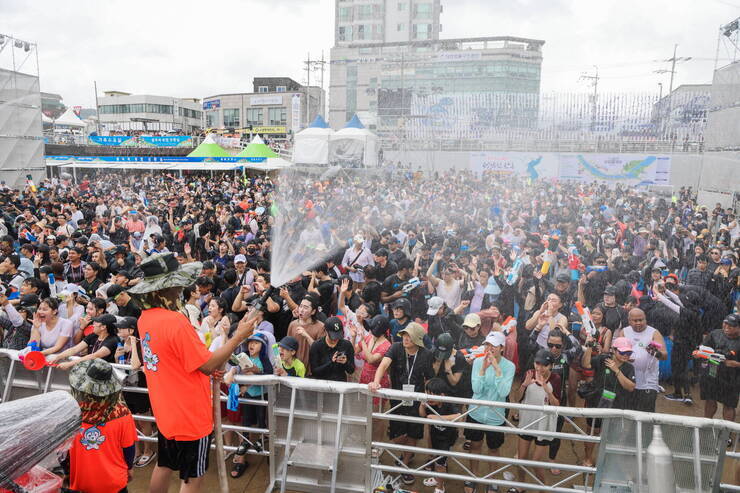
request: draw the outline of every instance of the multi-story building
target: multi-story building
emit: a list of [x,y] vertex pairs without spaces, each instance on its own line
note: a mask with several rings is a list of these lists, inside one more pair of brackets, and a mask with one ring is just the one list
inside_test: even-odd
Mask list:
[[439,39],[441,28],[439,21],[442,10],[439,0],[337,0],[335,8],[336,25],[335,30],[335,46],[346,46],[351,44],[401,42],[431,40]]
[[190,134],[200,131],[202,127],[202,113],[200,100],[195,98],[178,98],[165,96],[143,95],[134,95],[129,93],[117,91],[107,91],[98,101],[98,109],[101,125],[104,130],[135,131],[163,131],[168,132],[177,131]]
[[[536,117],[542,59],[542,40],[504,36],[491,37],[419,41],[384,42],[339,45],[332,48],[329,122],[334,129],[340,127],[356,113],[366,124],[379,130],[396,128],[399,119],[419,117],[414,106],[424,105],[426,100],[439,100],[445,98],[456,101],[466,95],[486,94],[495,96],[524,95],[533,102],[528,104],[532,118]],[[488,110],[496,112],[495,102],[483,104]]]
[[266,134],[276,138],[285,137],[304,128],[319,114],[324,114],[325,92],[319,87],[314,86],[306,87],[289,78],[283,77],[253,78],[253,92],[222,94],[210,96],[203,99],[202,107],[205,114],[205,128],[235,129],[245,129],[251,133]]
[[55,119],[62,115],[66,109],[66,106],[64,105],[62,96],[58,94],[41,92],[41,102],[42,106],[41,109],[43,114],[50,118]]

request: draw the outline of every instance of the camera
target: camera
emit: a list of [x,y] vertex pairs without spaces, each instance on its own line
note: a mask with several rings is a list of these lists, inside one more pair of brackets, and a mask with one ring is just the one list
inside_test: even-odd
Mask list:
[[353,264],[352,267],[358,271],[363,272],[364,270],[364,266],[357,264]]

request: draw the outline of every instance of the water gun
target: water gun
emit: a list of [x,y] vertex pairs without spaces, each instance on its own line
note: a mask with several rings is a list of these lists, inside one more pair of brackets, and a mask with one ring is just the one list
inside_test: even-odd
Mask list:
[[568,258],[568,264],[571,276],[571,280],[575,281],[579,280],[580,276],[580,270],[581,264],[577,249],[573,246],[569,248],[570,252]]
[[500,325],[502,325],[504,336],[508,336],[511,331],[515,329],[516,329],[517,323],[516,319],[514,317],[510,316],[504,320],[504,322]]
[[582,322],[582,326],[587,332],[587,333],[593,337],[596,335],[597,331],[591,317],[590,311],[586,306],[585,308],[581,302],[577,301],[575,304],[577,311],[581,318]]
[[418,277],[414,277],[406,281],[406,282],[402,287],[402,289],[401,289],[404,294],[408,294],[421,285],[421,281]]
[[467,360],[471,360],[485,356],[485,346],[475,346],[468,349],[464,349],[458,350]]
[[523,265],[523,262],[521,258],[516,258],[513,265],[511,270],[507,277],[506,281],[508,285],[513,286],[518,279],[521,269]]
[[[705,346],[700,345],[698,349],[693,352],[692,355],[694,358],[703,359],[715,364],[719,364],[723,362],[727,359],[725,355],[717,352],[712,348]],[[733,352],[730,354],[734,354],[734,350]]]

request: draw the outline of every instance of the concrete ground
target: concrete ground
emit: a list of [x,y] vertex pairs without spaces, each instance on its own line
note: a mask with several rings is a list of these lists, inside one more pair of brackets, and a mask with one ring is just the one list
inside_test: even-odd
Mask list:
[[[268,458],[247,455],[249,466],[242,477],[235,480],[229,479],[230,493],[263,493],[269,482]],[[697,400],[693,407],[680,403],[669,401],[660,395],[657,402],[657,412],[666,413],[699,417],[703,416],[703,403],[698,400],[699,392],[696,387],[692,395]],[[563,463],[580,463],[583,456],[583,447],[581,443],[576,444],[572,442],[562,444],[557,460]],[[134,478],[129,485],[129,492],[136,493],[148,491],[148,484],[152,466],[145,468],[135,469]],[[209,468],[203,492],[218,492],[217,466],[213,461],[215,456],[212,452]],[[503,456],[512,457],[516,454],[517,439],[512,436],[508,436],[504,445],[501,450]],[[733,473],[740,465],[726,461],[723,483],[734,484]],[[423,486],[421,477],[407,489],[421,493],[433,493],[434,489]],[[446,489],[448,493],[455,493],[464,491],[460,482],[448,482]],[[174,473],[169,493],[176,493],[179,488],[179,481]],[[459,472],[459,467],[450,461],[450,472]],[[455,449],[461,451],[463,441],[461,437]],[[414,463],[418,466],[422,464],[422,458],[417,457]],[[548,470],[547,475],[548,479],[556,478]],[[567,423],[564,431],[570,431]],[[227,464],[227,471],[230,466],[230,458]],[[382,463],[391,463],[386,458]],[[719,410],[716,417],[722,417]],[[421,442],[419,446],[427,446]],[[584,422],[578,425],[585,426]],[[561,474],[560,478],[566,477]],[[486,449],[484,444],[484,454]]]

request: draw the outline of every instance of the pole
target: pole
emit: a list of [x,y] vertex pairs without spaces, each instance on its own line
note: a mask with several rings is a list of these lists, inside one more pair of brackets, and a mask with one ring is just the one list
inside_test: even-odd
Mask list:
[[594,66],[596,70],[595,73],[593,86],[594,86],[593,102],[592,111],[592,130],[594,130],[596,125],[597,107],[598,86],[599,78],[598,67]]
[[220,399],[220,383],[214,378],[212,378],[212,398],[214,422],[214,432],[216,443],[216,454],[218,469],[220,493],[228,493],[229,491],[224,454],[224,449],[221,414]]
[[321,89],[322,90],[320,99],[321,103],[319,110],[321,115],[324,116],[325,114],[324,88],[325,63],[326,64],[324,55],[324,51],[322,49],[321,62],[321,77],[320,81]]
[[97,134],[100,135],[100,115],[99,111],[98,94],[96,81],[94,81],[94,89],[95,97],[96,111],[97,123],[96,124]]
[[[668,103],[668,111],[667,115],[668,121],[668,126],[665,128],[670,131],[671,120],[672,106],[672,100],[673,96],[672,93],[675,71],[676,60],[677,44],[674,44],[674,51],[673,56],[671,60],[672,61],[671,72],[670,70],[671,75],[669,84]],[[670,139],[670,134],[668,136]]]
[[309,120],[310,108],[310,81],[311,63],[310,52],[307,56],[306,67],[307,76],[306,95],[306,128],[310,124]]

